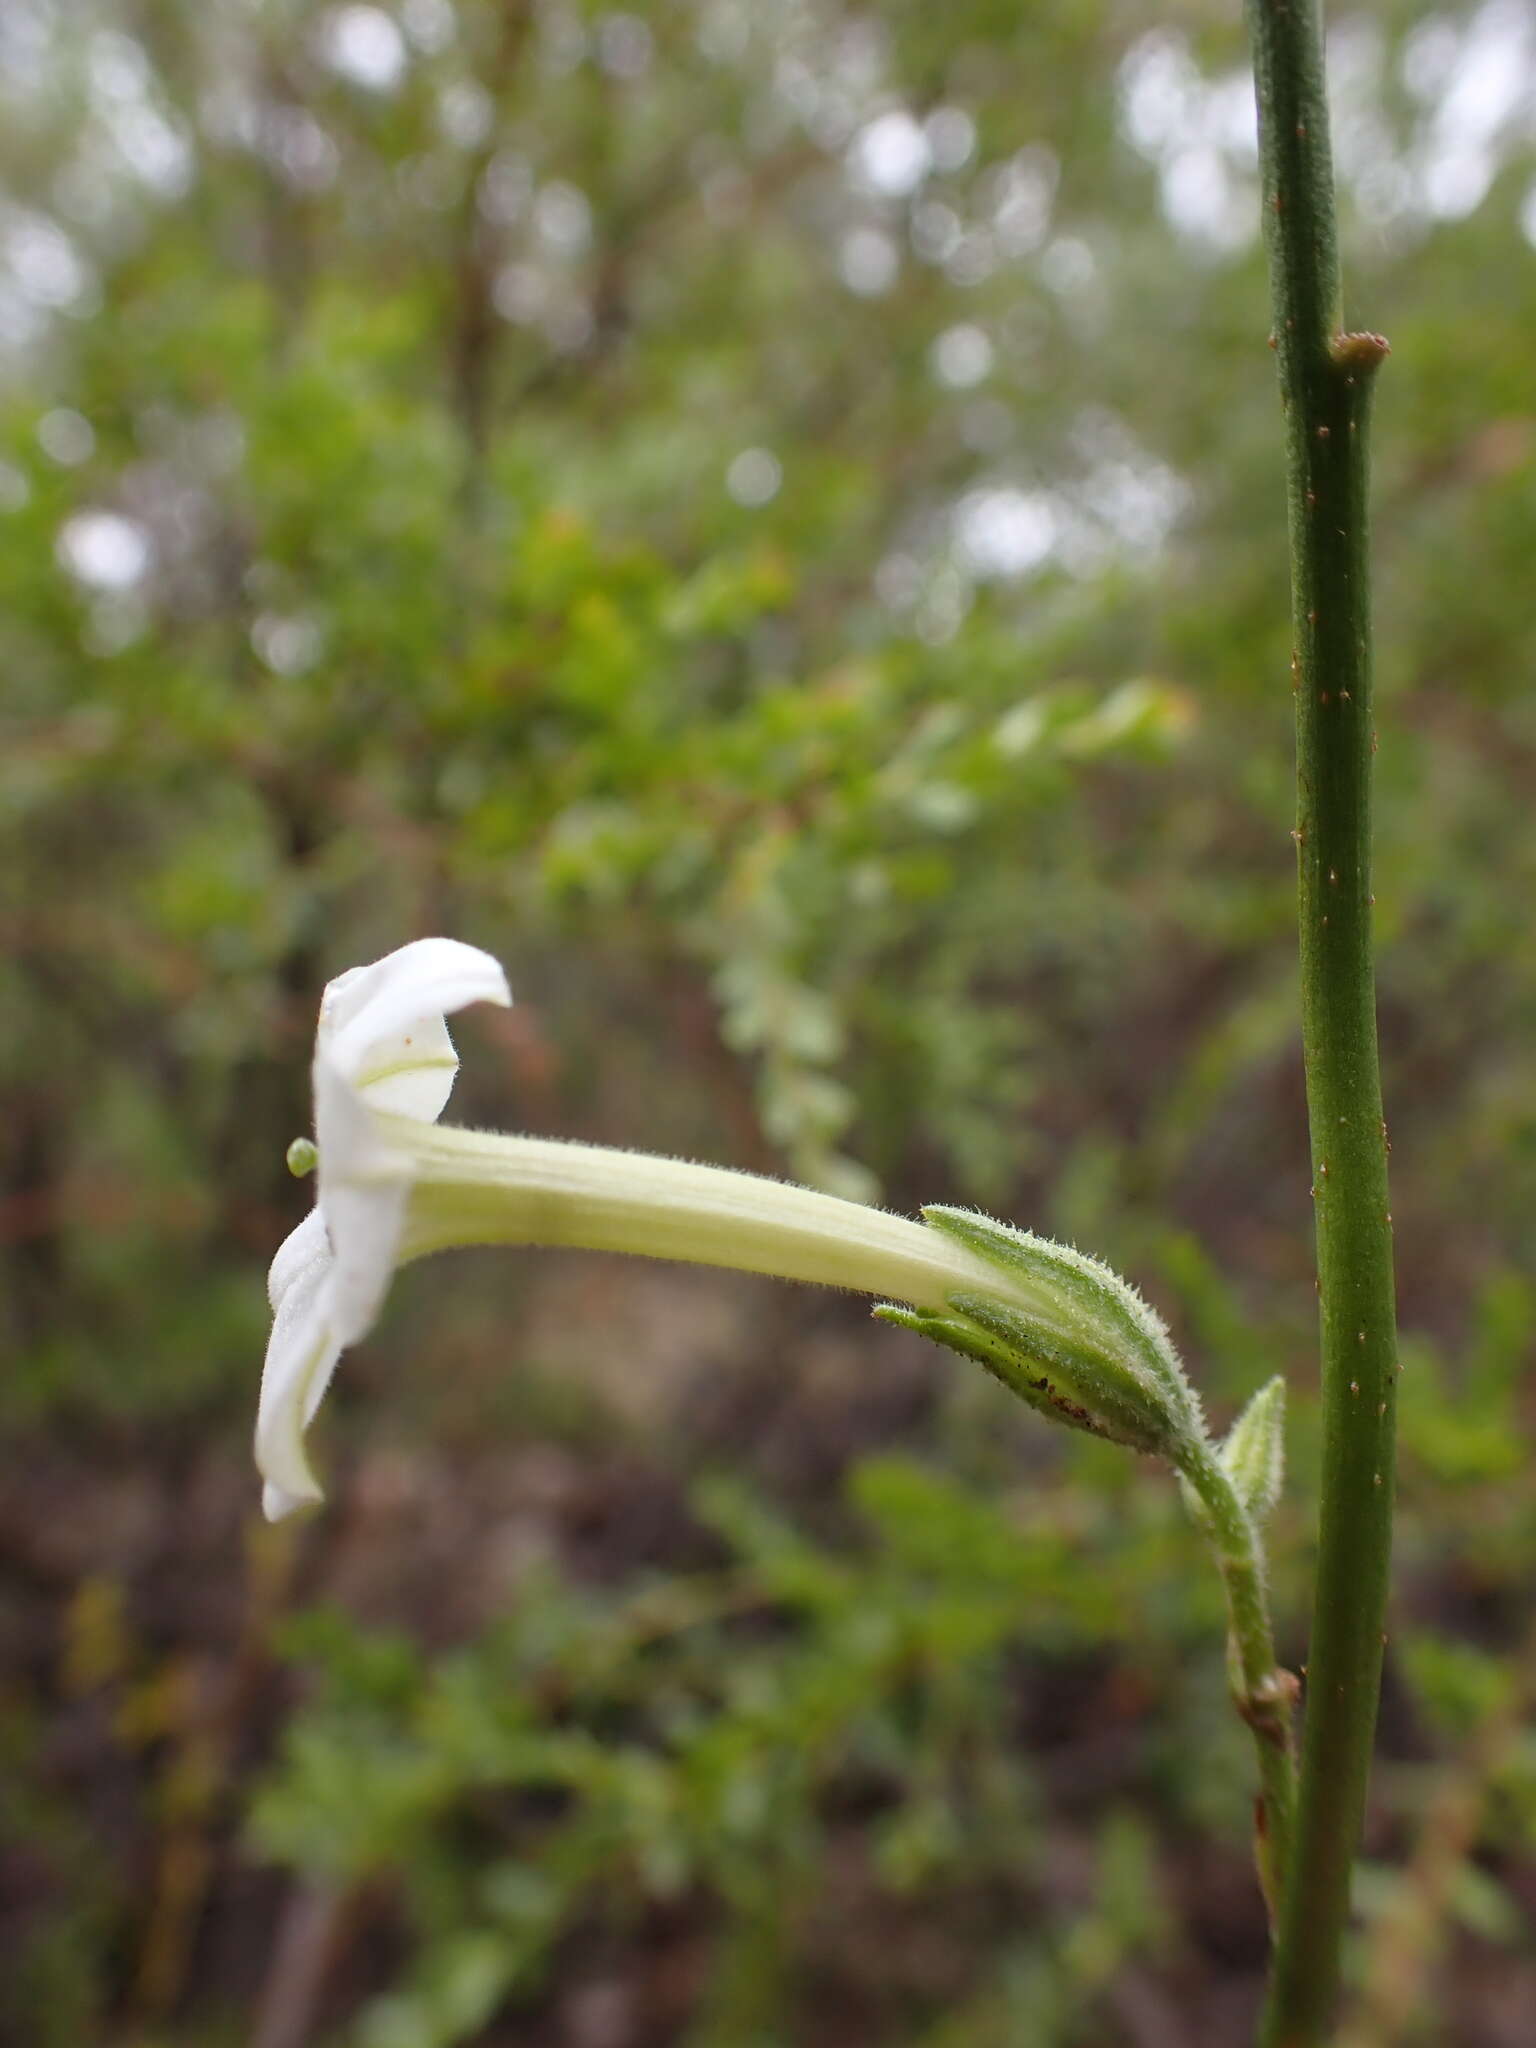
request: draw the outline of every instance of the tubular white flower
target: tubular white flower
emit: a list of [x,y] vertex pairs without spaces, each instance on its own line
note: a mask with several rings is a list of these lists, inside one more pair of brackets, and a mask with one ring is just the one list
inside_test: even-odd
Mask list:
[[319,1155],[317,1206],[279,1249],[268,1276],[274,1319],[263,1372],[256,1432],[256,1460],[265,1482],[263,1506],[273,1520],[323,1496],[305,1451],[304,1436],[343,1350],[366,1334],[378,1314],[397,1260],[415,1166],[410,1140],[414,1131],[434,1124],[448,1100],[458,1063],[445,1017],[475,1002],[511,1003],[505,974],[491,955],[457,941],[434,937],[414,942],[370,965],[350,970],[329,983],[322,998],[313,1070],[315,1131]]
[[437,1127],[458,1066],[444,1017],[474,1001],[511,1002],[502,969],[487,955],[453,941],[431,938],[333,980],[322,1003],[313,1070],[319,1184],[316,1210],[279,1250],[268,1281],[274,1311],[255,1438],[271,1518],[321,1497],[303,1440],[342,1351],[372,1327],[396,1265],[454,1245],[540,1245],[626,1253],[725,1267],[882,1296],[911,1307],[876,1310],[982,1362],[1042,1413],[1172,1458],[1206,1442],[1197,1402],[1158,1318],[1115,1274],[1072,1251],[964,1211],[928,1209],[923,1223],[777,1180],[694,1163],[544,1139]]

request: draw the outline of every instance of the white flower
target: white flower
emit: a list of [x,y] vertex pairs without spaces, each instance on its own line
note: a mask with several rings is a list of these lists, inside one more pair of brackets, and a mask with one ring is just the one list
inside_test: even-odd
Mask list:
[[304,1436],[343,1350],[367,1333],[382,1306],[397,1259],[415,1170],[410,1126],[432,1126],[448,1100],[458,1064],[445,1017],[480,1000],[507,1006],[512,1000],[501,966],[484,952],[454,940],[433,938],[413,942],[371,965],[350,970],[327,985],[321,1006],[313,1070],[315,1131],[319,1155],[317,1207],[278,1249],[267,1284],[274,1317],[264,1368],[256,1432],[256,1459],[265,1483],[262,1505],[272,1520],[322,1496],[305,1451]]
[[986,1364],[1035,1407],[1126,1443],[1174,1456],[1206,1440],[1197,1404],[1159,1321],[1116,1275],[1071,1251],[964,1211],[927,1209],[924,1223],[762,1176],[609,1148],[438,1126],[458,1065],[444,1018],[473,1002],[511,1003],[501,967],[479,950],[442,938],[419,941],[329,984],[322,1003],[313,1069],[319,1188],[315,1210],[281,1247],[268,1275],[273,1314],[255,1437],[267,1515],[275,1519],[321,1496],[303,1441],[342,1351],[372,1328],[397,1264],[458,1245],[564,1246],[706,1264],[887,1297],[882,1314]]

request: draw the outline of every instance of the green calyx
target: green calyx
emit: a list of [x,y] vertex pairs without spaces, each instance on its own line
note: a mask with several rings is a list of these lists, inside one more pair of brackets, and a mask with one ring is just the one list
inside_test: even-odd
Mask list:
[[[996,1269],[1003,1284],[997,1296],[970,1289],[949,1292],[946,1313],[883,1306],[875,1313],[977,1361],[1032,1407],[1052,1420],[1179,1463],[1205,1438],[1199,1405],[1160,1319],[1118,1274],[1072,1249],[1005,1226],[972,1212],[933,1206],[922,1211],[926,1222]],[[1039,1310],[1020,1306],[1021,1294],[1041,1303]]]
[[1126,1399],[1108,1361],[1049,1338],[1025,1318],[986,1297],[958,1295],[951,1297],[952,1315],[945,1316],[880,1305],[874,1312],[878,1318],[916,1332],[978,1362],[1011,1391],[1049,1419],[1154,1454],[1170,1451],[1170,1442],[1158,1419]]

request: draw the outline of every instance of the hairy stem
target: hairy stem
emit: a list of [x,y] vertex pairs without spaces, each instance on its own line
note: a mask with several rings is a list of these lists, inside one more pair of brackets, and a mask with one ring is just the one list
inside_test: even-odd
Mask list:
[[1362,1830],[1379,1686],[1391,1540],[1396,1350],[1391,1228],[1377,1048],[1371,924],[1370,803],[1374,731],[1371,695],[1366,443],[1371,385],[1387,344],[1377,335],[1340,333],[1335,207],[1317,0],[1248,0],[1258,96],[1266,227],[1273,284],[1274,334],[1285,414],[1292,569],[1303,1032],[1316,1220],[1324,1423],[1320,1537],[1295,1854],[1285,1891],[1263,2038],[1268,2048],[1302,2048],[1325,2039],[1336,2000],[1353,1862]]
[[1275,1653],[1262,1550],[1257,1531],[1226,1470],[1206,1444],[1180,1461],[1180,1471],[1203,1506],[1227,1594],[1229,1621],[1229,1667],[1234,1703],[1253,1734],[1261,1789],[1255,1808],[1257,1866],[1273,1926],[1293,1858],[1296,1794],[1292,1714],[1297,1687],[1293,1675],[1279,1666]]

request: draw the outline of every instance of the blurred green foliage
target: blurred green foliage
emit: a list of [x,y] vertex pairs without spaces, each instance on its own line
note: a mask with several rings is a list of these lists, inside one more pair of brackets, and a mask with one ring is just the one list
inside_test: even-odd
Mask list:
[[[1291,1484],[1276,1521],[1276,1599],[1299,1658],[1315,1436],[1306,1158],[1296,1044],[1283,510],[1238,10],[1207,4],[677,0],[633,11],[561,0],[7,0],[0,12],[0,918],[0,1324],[9,1472],[0,1489],[0,1875],[19,2035],[40,2044],[315,2040],[971,2044],[1242,2036],[1263,1940],[1243,1861],[1245,1758],[1221,1696],[1218,1601],[1164,1479],[1054,1446],[845,1305],[548,1260],[423,1271],[327,1412],[336,1505],[292,1547],[241,1549],[264,1262],[307,1198],[285,1174],[322,981],[420,931],[450,929],[506,958],[519,1004],[501,1029],[470,1022],[461,1115],[733,1162],[888,1201],[963,1200],[1077,1240],[1133,1275],[1174,1321],[1220,1421],[1271,1371],[1291,1383]],[[1382,1009],[1405,1326],[1401,1565],[1373,1855],[1385,1914],[1435,1774],[1477,1775],[1477,1733],[1513,1681],[1536,1544],[1526,1492],[1536,1198],[1536,806],[1533,156],[1519,104],[1530,22],[1501,0],[1387,4],[1333,23],[1350,313],[1393,338],[1379,401]],[[1530,1757],[1517,1744],[1482,1791],[1433,2039],[1500,2043],[1499,1969],[1532,1991]]]
[[[866,1535],[857,1549],[819,1547],[726,1478],[703,1487],[696,1509],[729,1548],[721,1569],[597,1598],[550,1581],[527,1588],[515,1615],[465,1650],[426,1666],[407,1637],[363,1635],[337,1615],[310,1615],[287,1631],[287,1650],[326,1676],[251,1820],[257,1845],[343,1889],[388,1874],[399,1881],[418,1950],[408,1978],[364,2007],[355,2036],[369,2048],[441,2048],[471,2038],[506,1998],[536,1988],[574,1928],[643,1943],[681,1902],[712,1924],[711,1956],[687,2039],[720,2047],[806,2036],[804,2004],[830,1929],[844,1915],[877,1933],[881,1904],[930,1929],[929,1954],[885,1955],[865,2020],[922,2040],[950,2038],[957,1996],[975,2004],[968,2039],[1007,2041],[1022,2009],[1009,1985],[1028,1981],[1039,2041],[1065,2040],[1111,1969],[1167,1932],[1153,1899],[1146,1830],[1127,1809],[1103,1816],[1084,1919],[1054,1926],[1040,1867],[1049,1856],[1033,1774],[1013,1741],[1008,1652],[1023,1634],[1050,1659],[1083,1659],[1127,1639],[1160,1664],[1188,1646],[1150,1628],[1125,1595],[1169,1566],[1166,1518],[1134,1561],[1104,1526],[1072,1536],[1039,1508],[1025,1521],[906,1461],[879,1459],[853,1471],[850,1503]],[[990,1949],[998,1976],[972,2001],[969,1980]],[[1080,1569],[1099,1545],[1130,1575]],[[1199,1611],[1188,1637],[1208,1658],[1210,1613]]]

